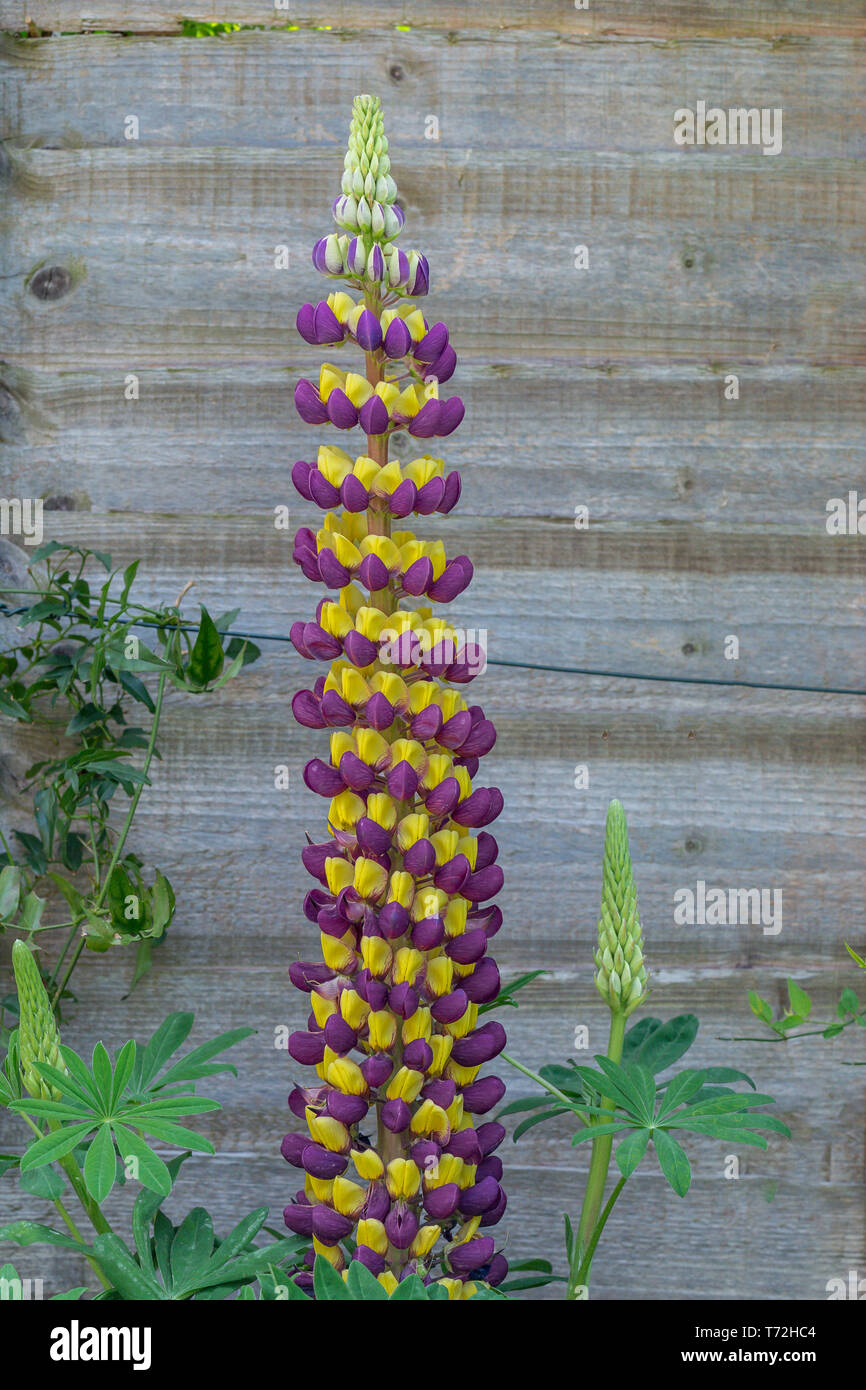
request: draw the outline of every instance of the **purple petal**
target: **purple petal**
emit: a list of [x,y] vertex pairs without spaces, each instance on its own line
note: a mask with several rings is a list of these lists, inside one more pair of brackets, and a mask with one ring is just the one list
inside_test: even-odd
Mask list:
[[323,1059],[325,1047],[324,1035],[320,1033],[299,1032],[291,1033],[288,1040],[288,1050],[293,1059],[303,1065],[318,1065]]
[[464,418],[465,410],[462,398],[455,396],[450,398],[442,405],[438,433],[443,437],[451,434],[456,430]]
[[372,591],[380,590],[386,587],[389,581],[390,575],[388,570],[384,563],[378,555],[371,553],[364,557],[358,571],[358,579],[362,585]]
[[414,349],[413,355],[417,361],[424,363],[432,363],[443,351],[448,343],[448,329],[444,322],[438,322],[430,329]]
[[304,727],[313,728],[319,728],[326,727],[326,722],[322,714],[320,702],[310,690],[301,690],[295,694],[292,700],[292,710],[295,720]]
[[492,1259],[495,1248],[495,1243],[491,1237],[483,1237],[466,1242],[451,1249],[448,1254],[448,1260],[452,1270],[457,1274],[464,1275],[469,1275]]
[[452,1058],[460,1066],[471,1067],[481,1065],[489,1061],[503,1050],[507,1041],[504,1027],[498,1021],[492,1021],[478,1028],[468,1036],[455,1040],[452,1050]]
[[353,628],[346,636],[344,644],[346,658],[354,665],[360,668],[364,668],[372,664],[378,654],[378,647],[371,641]]
[[340,500],[340,491],[316,469],[311,472],[309,483],[310,498],[319,506],[324,509],[329,509],[338,505]]
[[[339,493],[339,497],[349,512],[358,513],[366,509],[369,503],[370,497],[369,491],[354,474],[350,473],[343,481]],[[363,416],[363,406],[361,412]]]
[[301,379],[295,389],[294,400],[297,412],[306,423],[315,424],[323,424],[328,418],[328,413],[319,396],[319,392],[311,382],[305,379]]
[[335,388],[330,394],[326,403],[326,415],[336,427],[342,429],[351,429],[358,423],[358,410],[340,388]]
[[393,1133],[401,1133],[407,1129],[411,1120],[411,1112],[407,1103],[403,1099],[388,1100],[381,1109],[381,1117],[383,1125]]
[[402,518],[410,514],[414,509],[417,492],[415,485],[410,479],[405,479],[398,486],[391,495],[388,501],[388,507],[393,516]]
[[318,343],[321,345],[341,343],[346,335],[346,331],[339,321],[326,301],[322,301],[316,305],[314,313],[315,330]]
[[459,964],[471,964],[481,959],[487,948],[487,936],[483,929],[470,930],[451,940],[445,949],[448,956]]
[[442,403],[436,399],[429,399],[408,425],[408,431],[411,436],[417,438],[429,438],[444,432],[440,428],[440,418],[443,412]]
[[[422,515],[429,515],[436,511],[439,507],[445,492],[445,483],[441,477],[433,477],[418,490],[415,502],[415,510]],[[438,404],[432,401],[427,404]],[[421,411],[416,419],[420,418]],[[424,410],[428,409],[425,405]]]
[[312,791],[320,795],[330,797],[338,795],[345,789],[343,780],[338,770],[318,759],[312,759],[306,764],[303,774],[305,785]]
[[484,960],[480,960],[472,973],[463,978],[463,987],[469,1000],[475,1004],[487,1004],[499,994],[500,983],[498,966],[491,956],[485,956]]
[[359,415],[361,426],[368,435],[381,435],[387,430],[389,423],[389,417],[387,408],[381,398],[377,395],[373,395],[362,406]]
[[366,351],[376,351],[382,344],[382,332],[379,319],[370,310],[365,308],[360,317],[355,332],[356,339],[360,347]]
[[330,1180],[342,1174],[348,1165],[348,1157],[326,1149],[322,1146],[314,1143],[308,1143],[303,1150],[302,1159],[304,1169],[312,1176],[326,1180]]
[[430,599],[441,602],[450,602],[467,588],[473,577],[473,566],[467,556],[458,556],[446,565],[445,569],[428,591]]
[[317,345],[317,339],[315,325],[315,313],[313,304],[305,304],[299,309],[296,320],[297,330],[304,340],[311,345]]
[[394,708],[390,701],[380,692],[376,692],[368,701],[364,707],[364,716],[370,726],[378,731],[382,731],[390,727],[394,720],[395,714]]
[[409,351],[412,344],[411,334],[404,320],[397,316],[390,323],[386,331],[383,344],[385,353],[391,359],[403,358]]
[[471,1114],[478,1114],[485,1113],[495,1107],[504,1096],[506,1087],[499,1077],[485,1077],[464,1088],[462,1092],[463,1098],[464,1110]]
[[402,579],[402,586],[405,593],[418,597],[426,592],[433,579],[433,565],[429,557],[423,556],[412,563],[405,572]]

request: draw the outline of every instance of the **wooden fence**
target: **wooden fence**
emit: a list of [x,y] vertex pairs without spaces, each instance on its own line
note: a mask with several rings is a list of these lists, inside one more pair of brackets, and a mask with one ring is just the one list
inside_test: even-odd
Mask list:
[[[619,795],[629,815],[656,1013],[699,1012],[698,1061],[741,1065],[778,1099],[795,1138],[741,1154],[740,1180],[725,1180],[720,1145],[693,1143],[694,1190],[681,1202],[649,1164],[613,1217],[595,1276],[599,1298],[824,1298],[827,1280],[864,1264],[864,1089],[856,1039],[769,1046],[718,1040],[749,1031],[748,987],[781,1004],[789,975],[814,993],[825,1017],[853,972],[842,941],[864,947],[862,694],[866,681],[862,536],[827,534],[826,501],[864,485],[864,134],[857,92],[866,26],[859,0],[634,4],[513,3],[293,3],[287,17],[266,4],[187,5],[186,18],[258,26],[220,37],[186,37],[171,5],[0,0],[2,38],[2,493],[46,498],[46,535],[137,557],[151,598],[169,602],[189,578],[212,611],[240,604],[246,629],[280,635],[314,603],[272,515],[285,502],[297,526],[312,521],[288,477],[314,437],[293,412],[292,384],[319,364],[293,331],[296,306],[320,293],[308,248],[328,228],[354,93],[381,95],[409,240],[430,255],[432,310],[450,324],[467,421],[444,448],[466,484],[458,512],[427,530],[475,559],[476,581],[452,611],[488,635],[492,664],[476,689],[500,733],[489,771],[507,796],[497,834],[507,875],[496,955],[506,976],[537,967],[548,972],[509,1019],[511,1052],[529,1066],[570,1055],[579,1022],[603,1051],[605,1023],[590,980],[605,803]],[[247,1022],[260,1031],[236,1052],[241,1074],[212,1088],[225,1107],[208,1126],[219,1156],[189,1162],[175,1204],[207,1203],[222,1222],[264,1201],[280,1212],[295,1184],[280,1155],[290,1071],[274,1031],[306,1013],[285,972],[310,946],[298,850],[322,816],[299,776],[318,739],[293,725],[288,701],[309,676],[289,646],[265,642],[263,659],[215,700],[170,697],[163,762],[141,804],[135,844],[173,879],[180,911],[152,972],[127,1000],[128,956],[87,959],[67,1035],[75,1045],[145,1035],[169,1009],[194,1006],[199,1034]],[[506,1152],[509,1254],[562,1256],[562,1212],[577,1207],[588,1155],[569,1149],[564,1128],[540,1127]],[[674,111],[697,103],[783,109],[783,151],[674,145]],[[675,925],[673,893],[698,882],[782,890],[783,931]],[[4,819],[21,823],[20,772],[33,750],[4,731]],[[15,1258],[54,1289],[78,1280],[74,1260],[31,1250]],[[0,1189],[0,1218],[20,1212],[22,1199],[8,1178]],[[274,790],[273,768],[291,766],[291,791]],[[139,400],[124,399],[128,375],[139,378]],[[275,269],[275,247],[288,247],[288,269]]]

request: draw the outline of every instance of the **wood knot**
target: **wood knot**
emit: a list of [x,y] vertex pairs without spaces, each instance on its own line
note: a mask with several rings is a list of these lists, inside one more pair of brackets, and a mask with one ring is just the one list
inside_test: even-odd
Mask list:
[[688,656],[695,654],[697,648],[695,644],[687,640],[682,646],[681,650],[683,655]]
[[68,270],[61,266],[42,267],[34,274],[29,283],[29,290],[38,299],[44,301],[56,301],[68,293],[72,286],[72,277]]
[[403,67],[398,63],[392,63],[388,69],[388,75],[394,83],[399,83],[404,79],[405,73]]

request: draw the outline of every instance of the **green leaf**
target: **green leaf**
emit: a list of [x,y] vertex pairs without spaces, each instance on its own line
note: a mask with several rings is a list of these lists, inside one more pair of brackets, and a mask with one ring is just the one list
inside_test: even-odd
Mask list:
[[771,1023],[773,1011],[769,1003],[755,992],[750,990],[748,993],[748,1001],[753,1014],[764,1022]]
[[544,1121],[557,1116],[570,1113],[565,1107],[560,1105],[547,1110],[533,1116],[520,1123],[515,1129],[512,1138],[515,1143],[523,1134],[536,1125]]
[[181,1148],[187,1148],[195,1152],[214,1154],[214,1145],[198,1133],[178,1124],[165,1120],[150,1118],[146,1123],[135,1121],[138,1127],[146,1131],[150,1136]]
[[636,1127],[633,1120],[623,1120],[594,1124],[575,1134],[571,1141],[572,1147],[582,1143],[593,1140],[608,1134],[612,1135]]
[[352,1296],[341,1276],[322,1255],[316,1255],[314,1270],[314,1289],[317,1301],[330,1301],[351,1300]]
[[866,969],[866,959],[858,955],[848,943],[845,943],[845,948],[851,957],[859,967]]
[[662,1172],[677,1196],[684,1197],[688,1191],[691,1180],[691,1171],[687,1156],[681,1145],[665,1129],[654,1129],[652,1137]]
[[[161,1206],[164,1199],[161,1194],[144,1187],[138,1194],[133,1205],[132,1222],[133,1235],[140,1262],[144,1268],[153,1271],[153,1262],[151,1253],[150,1226]],[[175,1181],[182,1165],[192,1154],[187,1151],[168,1161],[167,1166],[172,1183]]]
[[205,686],[219,675],[223,665],[224,657],[221,638],[206,608],[202,605],[200,626],[189,659],[187,670],[190,681],[195,685],[201,687]]
[[530,1110],[536,1109],[548,1103],[548,1094],[534,1098],[524,1098],[513,1101],[501,1108],[498,1112],[498,1119],[508,1115],[519,1113]]
[[304,1291],[290,1278],[285,1284],[286,1294],[285,1301],[312,1301]]
[[840,1004],[846,1012],[855,1015],[859,1013],[860,1005],[857,994],[851,988],[845,988],[840,997]]
[[126,1301],[164,1301],[168,1295],[153,1278],[140,1268],[122,1240],[114,1234],[98,1234],[93,1243],[93,1253],[103,1271]]
[[84,1165],[84,1174],[85,1184],[90,1195],[101,1205],[112,1191],[115,1182],[117,1168],[114,1143],[110,1125],[104,1122],[98,1128],[95,1136],[88,1149]]
[[119,600],[121,608],[125,607],[126,603],[140,563],[140,559],[136,559],[124,570],[123,574],[121,595]]
[[656,1018],[645,1018],[638,1021],[626,1033],[622,1057],[623,1063],[636,1063],[647,1068],[653,1075],[657,1075],[669,1067],[687,1052],[694,1042],[698,1031],[699,1021],[695,1015],[685,1013],[663,1023]]
[[94,1128],[93,1120],[89,1121],[70,1125],[51,1133],[36,1141],[21,1158],[20,1171],[24,1172],[56,1160],[71,1152],[85,1135]]
[[[360,1260],[352,1260],[349,1265],[346,1286],[351,1297],[356,1300],[379,1301],[383,1300],[388,1301],[388,1295],[386,1291],[369,1269],[364,1266]],[[411,1298],[411,1293],[403,1294],[403,1298]],[[424,1285],[418,1279],[423,1291]]]
[[220,1244],[211,1261],[211,1268],[222,1268],[233,1257],[246,1251],[267,1218],[269,1207],[261,1207],[244,1217]]
[[685,1069],[674,1077],[667,1086],[658,1113],[659,1120],[673,1112],[676,1108],[696,1095],[703,1087],[705,1079],[705,1074],[702,1070]]
[[787,982],[791,1012],[804,1020],[808,1018],[811,1012],[812,1002],[810,996],[790,977]]
[[44,1225],[26,1220],[21,1220],[0,1227],[0,1241],[8,1241],[20,1246],[27,1246],[35,1244],[49,1244],[82,1252],[89,1248],[68,1234],[56,1231]]
[[[390,1301],[428,1301],[427,1289],[420,1277],[416,1274],[412,1274],[401,1281],[390,1296]],[[370,1272],[366,1271],[375,1286],[383,1293],[386,1292]],[[381,1293],[370,1293],[362,1296],[371,1299],[380,1299]],[[359,1261],[353,1261],[349,1267],[349,1281],[352,1277],[352,1271]]]
[[18,907],[22,879],[21,870],[18,866],[9,864],[0,871],[0,918],[5,919],[13,917]]
[[51,1201],[63,1196],[67,1185],[63,1177],[48,1165],[27,1172],[19,1173],[19,1184],[22,1189],[32,1195]]
[[155,1031],[151,1038],[144,1048],[139,1050],[137,1064],[134,1070],[134,1085],[137,1090],[147,1088],[170,1057],[183,1043],[191,1030],[195,1016],[189,1012],[176,1012],[167,1016]]
[[122,1124],[115,1120],[113,1128],[118,1148],[128,1170],[132,1166],[133,1173],[141,1184],[164,1197],[169,1195],[172,1185],[172,1179],[167,1165],[139,1136]]
[[[630,1074],[621,1066],[613,1062],[605,1056],[598,1055],[595,1059],[604,1075],[604,1080],[598,1083],[606,1095],[620,1103],[627,1111],[632,1112],[648,1122],[652,1120],[652,1111],[648,1115],[644,1114],[646,1097]],[[644,1070],[644,1076],[649,1075],[651,1081],[651,1075]]]
[[705,1068],[703,1073],[705,1081],[709,1083],[718,1083],[744,1081],[754,1090],[756,1090],[756,1083],[745,1073],[733,1068],[720,1066]]
[[136,1056],[136,1042],[130,1039],[123,1046],[115,1061],[114,1076],[110,1099],[110,1108],[113,1109],[117,1106],[131,1076]]
[[[173,1085],[179,1082],[198,1079],[198,1075],[211,1073],[200,1073],[198,1069],[216,1055],[255,1033],[251,1027],[240,1027],[223,1033],[194,1049],[179,1061],[160,1077],[157,1084],[160,1089],[168,1085]],[[220,1063],[220,1070],[227,1070],[236,1074],[231,1063]]]
[[643,1158],[647,1148],[650,1136],[648,1127],[633,1130],[622,1139],[618,1144],[615,1151],[615,1158],[622,1175],[627,1178],[634,1172]]
[[173,1284],[177,1287],[193,1285],[197,1276],[203,1273],[210,1261],[214,1243],[213,1223],[209,1214],[202,1206],[190,1211],[176,1232],[172,1245],[170,1258]]

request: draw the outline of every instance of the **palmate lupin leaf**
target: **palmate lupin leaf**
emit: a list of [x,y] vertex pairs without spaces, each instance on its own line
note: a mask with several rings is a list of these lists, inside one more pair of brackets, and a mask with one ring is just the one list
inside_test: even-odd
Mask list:
[[165,1070],[167,1064],[190,1030],[194,1016],[184,1013],[169,1016],[141,1052],[130,1039],[112,1061],[102,1042],[95,1044],[90,1068],[74,1051],[60,1044],[56,1067],[41,1059],[31,1064],[40,1084],[51,1088],[52,1099],[15,1100],[9,1107],[50,1122],[52,1131],[33,1142],[20,1160],[22,1174],[59,1160],[85,1143],[84,1179],[89,1195],[102,1204],[115,1184],[118,1152],[128,1170],[146,1187],[165,1196],[171,1189],[171,1175],[165,1162],[155,1153],[143,1136],[202,1152],[214,1153],[211,1142],[177,1122],[180,1118],[219,1109],[218,1102],[190,1094],[197,1080],[220,1070],[234,1070],[229,1063],[211,1063],[211,1058],[255,1031],[247,1028],[230,1031],[194,1050]]

